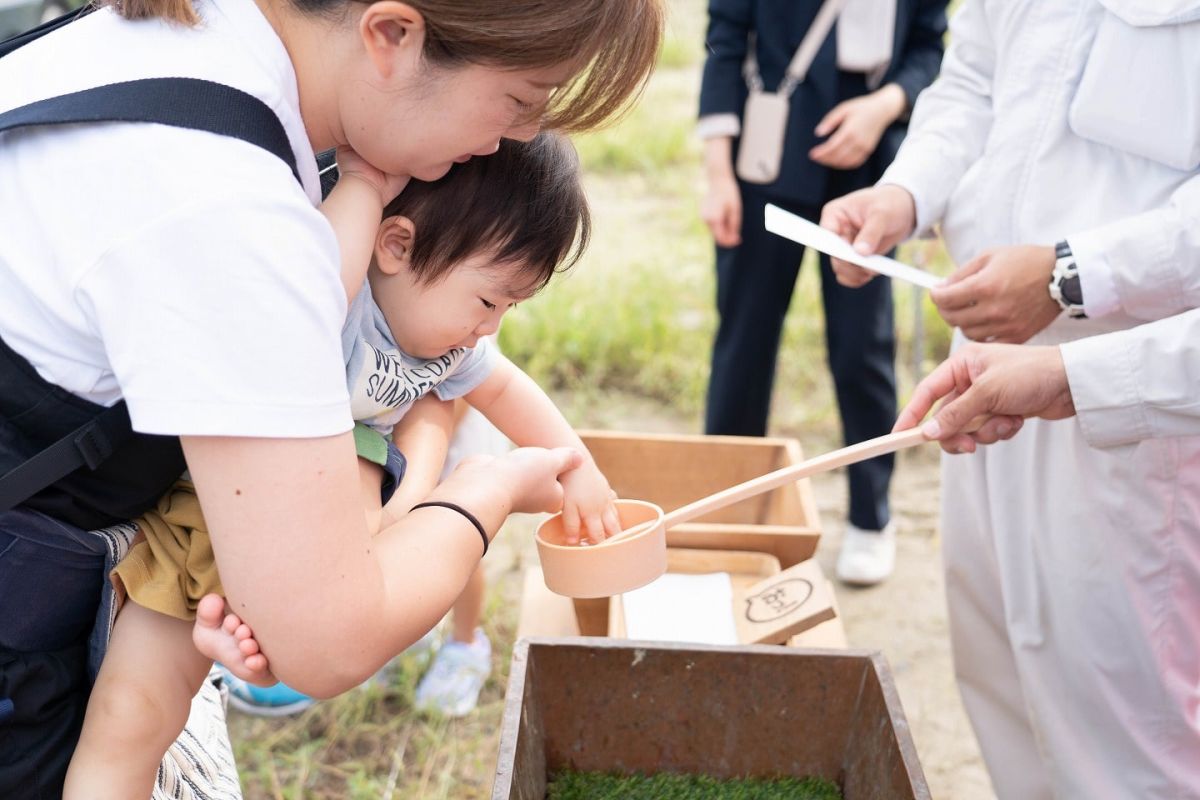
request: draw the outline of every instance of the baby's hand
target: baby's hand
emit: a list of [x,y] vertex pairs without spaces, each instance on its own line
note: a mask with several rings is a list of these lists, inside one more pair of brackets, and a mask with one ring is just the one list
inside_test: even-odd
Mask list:
[[336,159],[340,178],[351,177],[362,179],[379,192],[382,204],[386,207],[405,187],[409,181],[409,176],[388,174],[372,165],[347,146],[337,148]]
[[199,601],[193,633],[193,642],[200,653],[220,663],[236,676],[250,683],[261,686],[272,686],[278,681],[270,671],[267,658],[260,650],[251,630],[236,614],[228,613],[225,599],[215,594],[208,594]]
[[620,532],[621,526],[613,500],[616,496],[606,479],[590,458],[580,466],[563,474],[559,480],[563,487],[564,495],[562,515],[567,541],[572,544],[578,544],[582,535],[595,544]]

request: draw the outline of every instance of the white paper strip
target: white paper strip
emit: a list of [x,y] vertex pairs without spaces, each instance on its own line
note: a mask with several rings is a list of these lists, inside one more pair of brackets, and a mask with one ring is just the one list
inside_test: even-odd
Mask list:
[[627,638],[633,639],[712,644],[737,644],[738,640],[733,615],[733,594],[729,573],[695,574],[667,573],[648,585],[622,595]]
[[874,272],[910,282],[928,289],[939,285],[943,279],[930,273],[881,255],[862,256],[851,245],[832,232],[772,204],[767,204],[765,215],[765,227],[769,231],[842,260],[861,266]]

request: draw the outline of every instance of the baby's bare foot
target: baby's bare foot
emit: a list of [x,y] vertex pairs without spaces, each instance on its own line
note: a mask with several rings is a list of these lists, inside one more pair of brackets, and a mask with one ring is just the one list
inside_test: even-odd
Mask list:
[[249,626],[242,622],[235,614],[227,613],[225,601],[219,595],[209,594],[202,598],[197,607],[196,621],[193,630],[193,642],[199,652],[228,668],[235,676],[255,685],[270,686],[278,682],[270,670],[266,656],[262,654]]

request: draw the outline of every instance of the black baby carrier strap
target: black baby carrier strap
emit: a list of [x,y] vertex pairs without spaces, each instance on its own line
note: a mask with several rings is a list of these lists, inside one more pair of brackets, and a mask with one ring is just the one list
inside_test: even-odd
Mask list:
[[[0,513],[21,504],[88,530],[133,518],[150,508],[185,468],[178,438],[134,433],[124,400],[109,409],[77,397],[41,378],[29,362],[0,340]],[[282,158],[299,181],[299,173],[287,134],[276,114],[261,100],[232,87],[193,78],[150,78],[96,87],[48,99],[0,113],[0,133],[20,128],[91,122],[148,122],[227,135],[256,145]],[[0,57],[90,12],[90,6],[0,44]]]

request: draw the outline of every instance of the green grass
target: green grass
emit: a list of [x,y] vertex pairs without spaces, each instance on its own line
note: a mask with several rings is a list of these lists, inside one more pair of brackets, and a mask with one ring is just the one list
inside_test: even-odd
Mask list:
[[832,782],[816,778],[799,779],[786,777],[771,780],[753,779],[718,780],[704,776],[663,774],[648,776],[629,776],[567,771],[554,776],[548,787],[546,800],[841,800],[842,794]]

